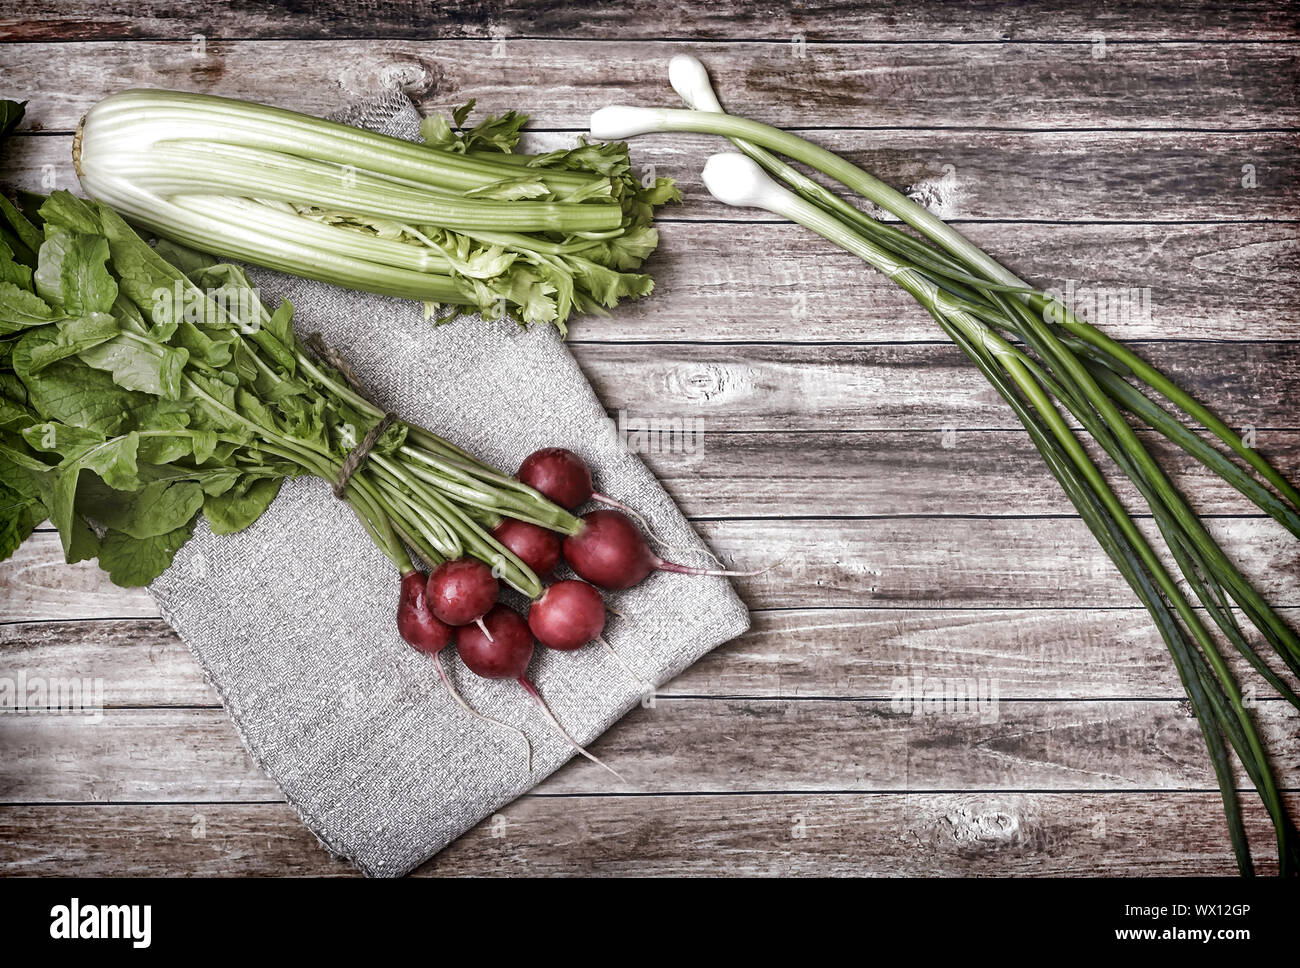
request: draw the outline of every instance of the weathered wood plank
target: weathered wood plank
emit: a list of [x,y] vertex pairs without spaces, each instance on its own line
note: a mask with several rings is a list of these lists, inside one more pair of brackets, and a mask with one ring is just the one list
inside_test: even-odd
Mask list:
[[1006,0],[980,0],[962,5],[959,14],[940,0],[864,4],[842,0],[690,3],[685,0],[659,0],[638,4],[634,17],[617,5],[541,3],[522,0],[399,0],[380,4],[317,0],[306,6],[240,2],[214,4],[193,0],[170,0],[166,3],[117,0],[88,4],[79,0],[44,0],[35,9],[24,7],[0,18],[0,41],[190,38],[197,33],[214,37],[307,39],[368,37],[392,39],[465,38],[494,39],[512,37],[632,41],[674,36],[696,40],[765,39],[787,42],[800,35],[808,42],[1058,40],[1062,41],[1129,40],[1295,39],[1300,26],[1293,12],[1268,0],[1186,3],[1151,0],[1080,5],[1064,0],[1027,6]]
[[[1003,699],[1182,698],[1183,691],[1167,652],[1147,614],[1142,609],[761,609],[751,614],[753,626],[748,633],[714,651],[658,690],[661,696],[831,697],[846,698],[891,697],[902,687],[901,678],[996,679]],[[49,680],[102,679],[105,706],[216,706],[217,699],[188,650],[162,619],[118,619],[0,625],[0,677],[16,678],[20,671]],[[1266,698],[1273,694],[1242,661],[1228,657],[1251,696]],[[1293,626],[1300,625],[1300,608],[1280,610]]]
[[[591,750],[626,776],[627,787],[584,759],[572,762],[537,786],[537,793],[641,793],[984,790],[1216,789],[1197,724],[1181,703],[1170,700],[1098,701],[990,701],[990,683],[976,684],[982,699],[955,703],[947,712],[939,701],[905,711],[893,700],[658,699],[651,708],[638,707],[596,741]],[[251,761],[221,709],[108,709],[97,719],[53,714],[0,715],[0,803],[90,802],[279,801],[278,789]],[[1260,701],[1252,711],[1283,788],[1300,779],[1300,714],[1281,701]],[[558,717],[566,715],[565,696],[550,697]]]
[[[650,440],[628,433],[629,444],[644,440],[636,449],[689,517],[777,517],[799,514],[858,516],[940,513],[996,516],[1075,513],[1026,433],[1019,431],[924,431],[704,433],[700,438],[661,436],[653,448]],[[1140,431],[1139,436],[1201,514],[1254,514],[1254,505],[1193,458],[1152,431]],[[1300,479],[1300,432],[1271,431],[1257,435],[1256,445],[1289,480]],[[1135,508],[1140,497],[1124,481],[1116,481],[1117,492]],[[694,453],[683,448],[694,443]]]
[[1292,83],[1298,47],[1291,43],[1070,45],[1038,44],[829,44],[804,49],[787,43],[738,43],[703,46],[680,42],[643,43],[516,40],[498,44],[469,41],[190,41],[173,42],[24,44],[4,47],[5,79],[11,96],[40,103],[28,123],[32,130],[70,130],[91,104],[111,91],[134,86],[176,87],[271,101],[316,114],[335,110],[341,95],[369,93],[384,85],[401,84],[424,106],[444,108],[476,96],[483,110],[524,107],[540,127],[584,129],[593,110],[610,102],[680,106],[665,77],[669,58],[687,49],[701,54],[728,109],[785,127],[853,127],[1248,128],[1293,126],[1300,117],[1300,94]]
[[[775,568],[758,576],[736,579],[737,587],[751,608],[784,607],[1132,607],[1138,601],[1078,518],[865,518],[861,519],[713,520],[698,522],[697,529],[725,561],[757,568],[776,562]],[[0,567],[0,587],[6,587],[8,621],[117,617],[157,617],[157,608],[144,590],[114,587],[95,567],[63,566],[57,534],[39,531]],[[1267,517],[1209,520],[1209,529],[1256,587],[1276,607],[1300,605],[1300,547],[1291,535]],[[660,573],[647,580],[660,582],[689,580]],[[1155,539],[1150,519],[1140,522]]]
[[[808,132],[810,138],[848,158],[891,185],[907,190],[947,220],[1028,220],[1054,223],[1046,228],[1019,224],[1005,228],[990,250],[1014,267],[1033,268],[1040,251],[1048,259],[1073,237],[1050,238],[1060,223],[1096,221],[1153,222],[1296,219],[1300,136],[1290,132],[1212,133],[1125,132],[843,131]],[[698,175],[706,159],[725,144],[707,136],[661,136],[638,139],[633,145],[633,163],[678,180],[685,202],[662,210],[662,219],[756,221],[766,217],[758,211],[725,207],[708,195]],[[1098,251],[1079,256],[1066,252],[1033,275],[1040,286],[1062,285],[1072,277],[1082,284],[1099,285],[1095,273],[1117,271],[1120,286],[1141,286],[1133,278],[1162,268],[1158,251],[1175,229],[1144,230],[1125,225],[1120,230],[1099,228]],[[30,190],[78,189],[71,161],[69,135],[14,137],[5,150],[4,181]],[[1294,228],[1275,229],[1281,239],[1232,251],[1217,247],[1191,254],[1200,275],[1259,277],[1265,283],[1278,272],[1294,272]],[[749,243],[744,255],[770,284],[798,271],[782,263],[809,246],[830,273],[855,264],[828,244],[810,239],[775,245],[777,238],[728,227]],[[573,134],[539,133],[526,139],[529,151],[572,145]],[[1152,274],[1155,308],[1169,307],[1174,280]],[[721,268],[726,286],[744,280],[747,270],[734,261]],[[1224,231],[1220,246],[1231,244],[1238,227],[1209,226],[1200,232]],[[1243,165],[1253,165],[1254,187],[1243,188]],[[44,115],[39,99],[29,109],[34,122]],[[809,305],[817,299],[816,277],[809,278]],[[782,315],[790,309],[789,298],[777,304]],[[873,300],[853,305],[855,315]],[[705,267],[715,261],[706,247]],[[707,237],[717,247],[721,233]]]
[[[421,869],[421,873],[439,876],[481,852],[483,869],[519,873],[557,873],[576,864],[582,872],[640,874],[681,872],[703,875],[731,872],[814,875],[1083,874],[1234,872],[1217,798],[1203,794],[1069,794],[975,794],[831,798],[801,796],[621,799],[607,806],[588,800],[568,801],[567,821],[549,825],[554,801],[534,797],[519,801],[503,812],[501,823],[486,822]],[[1261,873],[1277,869],[1271,834],[1262,808],[1248,803],[1244,808]],[[546,864],[534,852],[555,849],[556,859]]]
[[[267,800],[279,798],[275,784],[251,761],[221,709],[125,710],[69,715],[19,713],[0,717],[0,732],[6,759],[15,769],[0,768],[0,799],[10,802],[63,801]],[[25,763],[26,778],[16,773],[19,762]]]
[[[593,745],[593,752],[614,765],[642,792],[1011,789],[1213,788],[1214,781],[1196,723],[1177,702],[1003,702],[997,707],[996,722],[983,723],[971,705],[957,715],[916,715],[893,710],[890,702],[664,699],[652,709],[637,708]],[[1261,735],[1272,755],[1282,787],[1293,785],[1300,764],[1300,713],[1280,702],[1262,702],[1254,709]],[[606,781],[575,763],[536,788],[540,792],[590,792],[589,783]]]
[[156,604],[143,588],[125,589],[112,584],[94,562],[66,564],[57,535],[46,532],[32,535],[11,557],[0,563],[0,587],[4,592],[4,618],[8,621],[50,618],[157,617],[160,613]]
[[[750,632],[716,650],[658,690],[663,695],[818,697],[891,697],[903,694],[903,679],[986,679],[997,682],[1001,698],[1182,698],[1184,693],[1167,652],[1147,613],[1140,609],[933,610],[883,609],[785,609],[753,612]],[[1249,667],[1229,658],[1240,683],[1257,699],[1274,695]],[[1300,610],[1285,609],[1282,616],[1295,627]]]
[[[725,561],[756,567],[779,561],[777,568],[755,577],[734,580],[750,607],[889,606],[933,607],[1074,606],[1130,606],[1138,600],[1079,519],[887,518],[815,522],[811,520],[761,521],[720,520],[701,523],[699,530]],[[1259,591],[1275,606],[1300,605],[1300,544],[1272,519],[1211,519],[1206,526]],[[1149,520],[1140,522],[1152,542],[1159,540]]]
[[[633,417],[701,420],[704,431],[810,430],[1021,429],[1010,410],[978,371],[952,345],[886,345],[753,346],[708,344],[639,346],[575,344],[574,354],[611,414],[623,410]],[[1300,343],[1137,343],[1132,348],[1221,415],[1232,427],[1296,428],[1300,385]],[[1268,447],[1266,435],[1258,446]]]
[[[1117,338],[1249,340],[1300,338],[1300,322],[1294,314],[1294,293],[1300,282],[1300,244],[1294,224],[1115,225],[974,223],[961,226],[965,235],[1036,286],[1070,295],[1077,310],[1118,298],[1119,312],[1092,312],[1089,318]],[[572,335],[578,340],[855,341],[926,341],[938,338],[938,328],[901,289],[854,258],[809,233],[791,225],[715,225],[672,222],[661,225],[661,246],[649,265],[657,286],[653,298],[625,304],[607,319],[578,320]],[[1199,197],[1208,205],[1216,194],[1208,191]],[[1065,217],[1071,200],[1058,198]],[[995,191],[999,180],[979,183]]]
[[[685,423],[681,433],[650,438],[640,434],[628,418],[622,423],[628,440],[689,518],[775,518],[812,513],[825,516],[973,515],[995,517],[1074,514],[1073,506],[1053,479],[1029,438],[1021,432],[968,430],[833,432],[734,432],[688,435]],[[1201,515],[1257,515],[1255,506],[1210,470],[1151,430],[1137,434]],[[1300,479],[1300,430],[1270,430],[1257,435],[1256,445],[1289,480]],[[1138,493],[1124,479],[1113,482],[1118,494],[1133,508],[1142,507]],[[1088,451],[1101,461],[1101,450],[1089,444]],[[990,503],[989,494],[997,492],[998,502]]]
[[[1044,876],[1230,876],[1236,873],[1216,793],[785,794],[756,796],[522,797],[465,835],[417,871],[417,876],[719,876]],[[0,871],[12,875],[129,876],[358,876],[352,867],[327,855],[286,804],[204,804],[194,805],[0,806]],[[1276,873],[1276,855],[1263,806],[1247,798],[1243,811],[1259,874]],[[1300,795],[1285,797],[1293,814],[1300,810]]]
[[103,703],[108,706],[219,705],[218,697],[205,681],[200,668],[187,647],[161,618],[72,622],[23,623],[0,625],[0,677],[15,679],[20,672],[47,680],[103,680]]

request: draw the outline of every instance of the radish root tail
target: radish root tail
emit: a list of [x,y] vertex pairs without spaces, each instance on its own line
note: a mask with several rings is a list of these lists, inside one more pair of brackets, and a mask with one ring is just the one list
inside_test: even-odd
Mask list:
[[457,704],[474,719],[517,733],[525,748],[527,771],[532,773],[532,749],[531,744],[523,730],[484,715],[471,707],[458,692],[447,673],[438,654],[433,654],[433,659],[435,667],[444,687]]
[[772,570],[780,564],[779,560],[761,569],[749,570],[708,569],[683,565],[658,559],[654,566],[659,570],[696,576],[745,577],[752,577],[764,574]]
[[643,692],[652,689],[642,673],[635,669],[608,641],[603,635],[598,635],[595,639],[614,659],[630,677],[634,679],[642,688]]
[[564,739],[580,754],[589,760],[607,771],[622,782],[628,783],[622,775],[589,752],[574,739],[562,725],[554,715],[536,687],[526,676],[519,676],[518,681],[534,700],[543,714],[558,734]]
[[479,618],[475,620],[475,623],[490,643],[495,641],[493,637],[485,624],[482,615]]
[[[638,620],[634,616],[614,608],[606,604],[606,611],[620,620],[631,625],[637,624]],[[646,648],[632,643],[640,654],[645,655],[648,653]]]

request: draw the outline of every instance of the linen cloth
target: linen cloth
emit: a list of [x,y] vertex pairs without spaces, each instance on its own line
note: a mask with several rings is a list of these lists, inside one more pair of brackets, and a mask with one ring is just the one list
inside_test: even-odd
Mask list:
[[[406,646],[395,630],[398,575],[324,481],[308,478],[286,481],[278,498],[254,525],[240,534],[215,537],[202,521],[169,570],[149,588],[168,622],[188,645],[219,694],[244,744],[324,846],[374,877],[406,874],[486,816],[533,787],[574,755],[555,735],[517,683],[480,681],[447,650],[443,659],[463,697],[484,714],[525,729],[534,747],[532,771],[528,773],[518,735],[472,720],[444,693],[430,659]],[[269,306],[290,298],[300,337],[316,331],[349,362],[378,404],[439,433],[502,469],[515,469],[526,454],[542,446],[565,446],[584,456],[599,487],[643,513],[662,537],[684,549],[688,563],[705,563],[704,545],[639,458],[628,452],[569,351],[553,328],[467,318],[435,327],[416,303],[362,294],[265,270],[248,270]],[[656,686],[748,628],[748,612],[725,579],[654,573],[637,588],[605,597],[625,618],[611,618],[608,638]],[[529,672],[559,719],[580,742],[587,745],[641,700],[645,688],[598,645],[558,654],[538,646]],[[406,96],[396,91],[359,104],[339,119],[413,141],[421,118]],[[585,760],[580,768],[595,771],[616,790],[619,782]]]

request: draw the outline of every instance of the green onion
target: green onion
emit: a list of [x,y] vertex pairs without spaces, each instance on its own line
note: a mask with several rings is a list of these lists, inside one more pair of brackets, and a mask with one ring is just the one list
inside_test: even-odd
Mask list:
[[[1222,656],[1224,640],[1290,703],[1300,709],[1300,697],[1261,654],[1265,646],[1294,675],[1300,675],[1300,640],[1228,557],[1133,430],[1130,419],[1142,420],[1215,472],[1294,534],[1300,537],[1300,492],[1214,414],[1133,352],[1099,331],[1051,296],[1034,289],[924,208],[840,157],[774,127],[724,114],[701,64],[692,57],[677,57],[669,68],[673,85],[693,111],[610,106],[592,115],[592,134],[605,138],[661,131],[701,132],[726,136],[743,152],[714,155],[703,170],[705,185],[723,203],[760,208],[802,225],[859,257],[901,286],[923,306],[1012,408],[1084,521],[1148,610],[1168,647],[1205,739],[1222,797],[1235,856],[1243,874],[1254,870],[1227,750],[1233,749],[1264,804],[1274,827],[1281,874],[1300,873],[1300,837],[1283,803],[1273,770],[1239,685]],[[1159,531],[1160,548],[1145,537],[1066,417],[1074,419],[1137,490]],[[796,170],[780,156],[807,165],[897,218],[917,234],[881,222]],[[1204,426],[1230,453],[1214,448],[1185,424],[1189,420]],[[1244,615],[1263,642],[1247,634],[1237,615]],[[1184,586],[1165,562],[1172,558]]]
[[544,155],[514,154],[525,116],[513,113],[464,129],[469,105],[455,111],[455,129],[442,118],[425,127],[426,144],[418,144],[281,109],[219,97],[158,90],[135,90],[116,94],[96,104],[83,120],[74,143],[74,164],[84,190],[144,230],[200,250],[363,291],[424,301],[431,314],[472,308],[493,319],[508,314],[523,323],[553,323],[563,330],[574,312],[602,312],[623,298],[647,295],[654,285],[636,270],[657,244],[652,209],[680,196],[669,180],[634,178],[624,144],[585,145]]

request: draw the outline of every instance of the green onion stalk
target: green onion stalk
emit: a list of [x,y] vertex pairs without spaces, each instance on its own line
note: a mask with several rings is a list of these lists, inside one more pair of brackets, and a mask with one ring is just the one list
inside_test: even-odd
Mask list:
[[[606,139],[653,132],[695,132],[725,136],[740,150],[712,156],[702,174],[707,187],[723,203],[762,209],[799,224],[864,260],[908,292],[981,372],[1015,413],[1080,516],[1152,617],[1172,657],[1210,754],[1239,870],[1253,872],[1231,753],[1264,803],[1274,831],[1280,874],[1300,872],[1300,838],[1288,812],[1255,719],[1226,658],[1228,648],[1238,653],[1283,699],[1300,709],[1294,681],[1300,674],[1300,639],[1231,560],[1133,429],[1147,424],[1217,474],[1295,536],[1300,537],[1300,491],[1223,421],[1141,357],[1079,317],[1061,301],[1025,282],[932,213],[838,155],[774,127],[725,114],[698,59],[680,55],[671,64],[670,79],[689,110],[611,106],[592,115],[592,135]],[[1110,469],[1131,481],[1155,523],[1158,540],[1148,539],[1082,441],[1087,434],[1109,459]],[[793,167],[803,163],[903,223],[888,225]],[[1190,428],[1189,424],[1207,429],[1221,449]]]
[[99,101],[82,120],[73,144],[73,163],[85,192],[145,230],[197,250],[363,291],[423,301],[431,317],[468,311],[564,328],[573,313],[602,313],[624,299],[647,295],[654,287],[649,276],[636,271],[658,244],[653,209],[681,196],[667,178],[637,179],[631,171],[625,144],[588,144],[537,155],[516,152],[525,115],[512,112],[465,127],[473,101],[446,117],[426,118],[419,144],[274,107],[218,97],[163,90],[129,90]]

